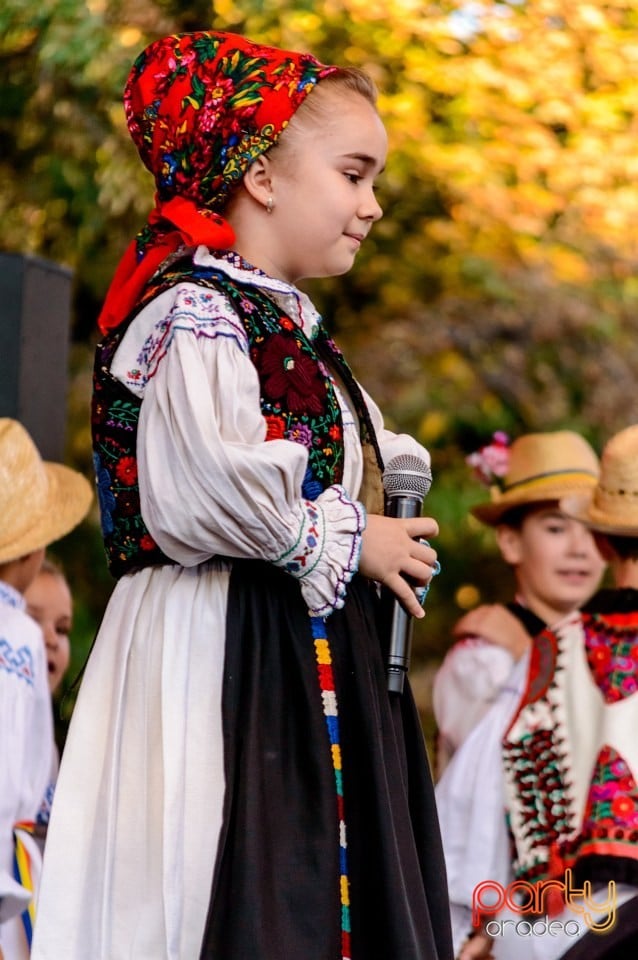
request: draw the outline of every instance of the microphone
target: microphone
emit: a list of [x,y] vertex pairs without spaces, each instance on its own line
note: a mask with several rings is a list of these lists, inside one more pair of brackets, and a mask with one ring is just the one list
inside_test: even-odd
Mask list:
[[[383,473],[383,485],[386,497],[386,515],[394,518],[411,519],[421,515],[423,501],[431,486],[432,474],[429,464],[419,456],[404,454],[390,460]],[[413,625],[412,617],[407,613],[394,593],[386,588],[382,588],[382,622],[389,633],[389,647],[387,671],[389,692],[402,693],[406,674],[409,668]]]

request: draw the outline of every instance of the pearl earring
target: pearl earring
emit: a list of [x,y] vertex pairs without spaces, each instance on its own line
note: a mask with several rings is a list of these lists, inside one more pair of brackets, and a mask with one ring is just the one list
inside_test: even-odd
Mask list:
[[272,196],[269,196],[266,202],[266,209],[269,215],[270,214],[271,214],[273,210],[274,206],[274,200]]

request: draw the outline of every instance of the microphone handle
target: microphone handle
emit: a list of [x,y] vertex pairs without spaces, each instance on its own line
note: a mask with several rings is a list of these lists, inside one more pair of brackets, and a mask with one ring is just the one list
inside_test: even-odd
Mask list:
[[[382,597],[385,613],[383,623],[388,626],[389,644],[387,666],[387,685],[389,692],[402,694],[405,676],[409,668],[410,662],[413,626],[413,619],[405,610],[394,593],[386,588],[382,589]],[[387,515],[402,519],[411,519],[421,515],[423,501],[416,497],[403,495],[389,498]]]

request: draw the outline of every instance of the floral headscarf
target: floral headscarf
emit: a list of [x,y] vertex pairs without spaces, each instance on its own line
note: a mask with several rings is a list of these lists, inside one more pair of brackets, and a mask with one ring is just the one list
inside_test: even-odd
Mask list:
[[234,241],[234,233],[220,213],[231,192],[240,181],[249,165],[276,142],[289,120],[319,79],[333,72],[337,68],[323,65],[310,55],[265,46],[231,33],[196,32],[165,37],[152,43],[135,61],[124,91],[124,105],[129,131],[144,163],[154,176],[157,190],[154,207],[144,228],[130,245],[117,270],[98,321],[103,334],[117,326],[128,314],[146,283],[163,260],[182,243],[228,249]]

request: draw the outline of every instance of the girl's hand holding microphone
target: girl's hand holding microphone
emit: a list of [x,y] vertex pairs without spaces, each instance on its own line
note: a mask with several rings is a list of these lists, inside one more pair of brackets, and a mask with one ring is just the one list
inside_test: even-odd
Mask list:
[[438,525],[434,519],[426,517],[405,519],[369,514],[366,528],[362,536],[362,545],[359,569],[363,575],[378,582],[394,593],[409,614],[418,619],[422,618],[425,614],[414,588],[427,588],[432,578],[439,571],[437,553],[426,540],[438,534]]

